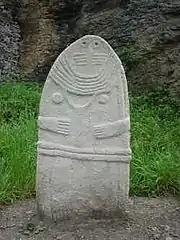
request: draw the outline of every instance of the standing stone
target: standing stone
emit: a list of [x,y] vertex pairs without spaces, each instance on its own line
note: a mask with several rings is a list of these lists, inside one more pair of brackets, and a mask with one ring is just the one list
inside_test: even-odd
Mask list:
[[53,220],[60,220],[67,219],[83,215],[89,215],[99,211],[103,212],[121,207],[122,202],[122,198],[128,198],[129,184],[130,138],[130,122],[127,83],[123,67],[121,61],[106,41],[97,36],[87,35],[70,45],[66,50],[62,52],[53,65],[46,80],[43,91],[40,106],[40,115],[38,121],[39,130],[38,153],[37,176],[37,192],[38,208],[41,214]]

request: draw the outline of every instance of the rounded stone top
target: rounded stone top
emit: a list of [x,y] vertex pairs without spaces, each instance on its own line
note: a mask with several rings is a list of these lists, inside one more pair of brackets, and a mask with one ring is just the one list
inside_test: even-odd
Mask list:
[[[97,93],[110,92],[117,79],[119,69],[123,68],[120,60],[114,51],[106,41],[102,38],[98,36],[92,35],[86,35],[73,43],[67,48],[62,52],[53,65],[49,74],[50,78],[54,80],[58,85],[62,87],[65,91],[79,95],[93,95]],[[119,80],[121,78],[118,76]]]

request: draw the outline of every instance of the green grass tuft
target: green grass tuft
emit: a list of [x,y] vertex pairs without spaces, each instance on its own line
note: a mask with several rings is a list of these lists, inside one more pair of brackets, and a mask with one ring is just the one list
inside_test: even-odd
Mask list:
[[15,84],[9,83],[5,83],[7,84],[1,84],[0,87],[0,122],[5,122],[9,123],[12,122],[20,120],[18,119],[22,119],[26,120],[30,117],[36,117],[38,112],[40,95],[41,93],[41,88],[36,84],[31,84],[13,83]]
[[[130,191],[131,195],[144,196],[154,196],[168,194],[173,194],[178,195],[180,191],[180,117],[176,108],[167,103],[154,104],[149,97],[140,96],[140,97],[131,98],[131,123],[132,127],[131,134],[132,155],[131,168],[131,184]],[[36,163],[36,152],[37,130],[36,120],[38,115],[39,102],[42,88],[35,84],[16,83],[16,84],[11,83],[0,85],[0,203],[8,203],[18,199],[23,199],[34,195],[35,185]]]
[[29,196],[33,193],[35,184],[35,178],[36,156],[36,121],[32,118],[27,120],[25,119],[20,119],[19,122],[11,123],[5,123],[1,125],[0,130],[0,184],[0,202],[9,202],[12,200],[21,198],[22,199]]
[[[132,129],[131,133],[132,139],[132,151],[133,151],[131,167],[131,193],[137,195],[153,196],[165,194],[179,194],[180,190],[180,130],[180,120],[169,106],[158,106],[154,107],[144,106],[144,108],[140,106],[136,107],[136,98],[132,103],[131,120],[132,118]],[[139,99],[138,106],[142,99]],[[168,115],[171,111],[172,115]]]

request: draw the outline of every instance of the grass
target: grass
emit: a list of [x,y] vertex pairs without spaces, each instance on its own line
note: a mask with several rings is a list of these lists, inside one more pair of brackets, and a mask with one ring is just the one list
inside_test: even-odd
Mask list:
[[131,166],[131,193],[137,195],[154,196],[168,194],[178,195],[180,192],[180,118],[174,108],[174,112],[170,106],[157,106],[141,105],[143,99],[135,99],[132,102],[131,114],[132,122],[132,140],[133,160]]
[[[158,101],[162,98],[155,99],[155,96],[140,96],[131,98],[131,113],[132,133],[131,144],[133,153],[131,164],[131,185],[130,194],[140,196],[154,196],[168,194],[180,195],[180,115],[178,112],[179,109],[167,101]],[[37,128],[36,122],[40,97],[42,88],[37,85],[33,84],[18,83],[14,84],[8,84],[0,85],[0,203],[8,203],[18,199],[22,199],[33,196],[35,192],[36,154]]]
[[5,203],[10,202],[16,199],[22,199],[30,196],[34,193],[35,183],[36,159],[36,148],[37,134],[36,117],[38,113],[38,109],[41,90],[39,86],[34,84],[33,85],[17,84],[5,84],[0,86],[0,202]]

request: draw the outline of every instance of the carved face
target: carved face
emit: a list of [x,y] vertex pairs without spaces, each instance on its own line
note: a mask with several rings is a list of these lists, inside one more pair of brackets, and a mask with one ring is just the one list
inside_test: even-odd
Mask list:
[[68,53],[69,64],[73,72],[79,75],[80,76],[84,76],[84,73],[85,74],[91,77],[89,78],[96,77],[104,69],[108,59],[108,51],[105,44],[104,43],[101,39],[95,36],[87,36],[83,38],[75,45],[73,46],[72,47]]
[[66,91],[78,95],[92,95],[96,93],[101,93],[110,91],[113,84],[114,79],[113,75],[115,66],[115,60],[112,49],[110,47],[103,39],[97,36],[89,35],[80,39],[69,46],[58,58],[54,64],[50,72],[49,76],[59,85]]

